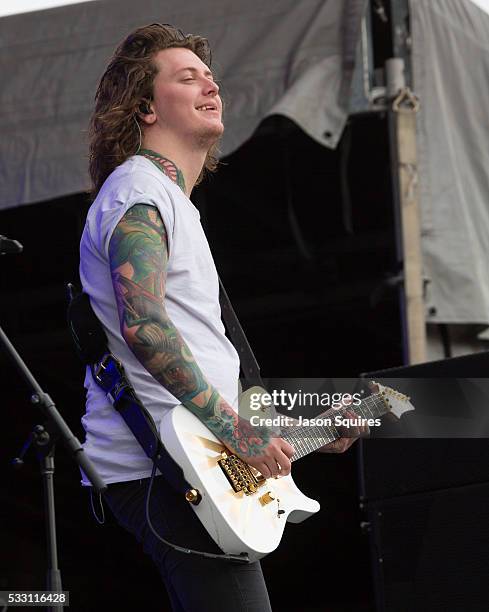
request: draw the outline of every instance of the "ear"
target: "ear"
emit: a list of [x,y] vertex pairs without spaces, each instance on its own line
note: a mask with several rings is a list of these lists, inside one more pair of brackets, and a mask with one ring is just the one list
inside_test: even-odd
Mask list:
[[144,99],[140,104],[138,108],[138,114],[141,120],[146,124],[150,125],[156,121],[156,116],[150,102]]

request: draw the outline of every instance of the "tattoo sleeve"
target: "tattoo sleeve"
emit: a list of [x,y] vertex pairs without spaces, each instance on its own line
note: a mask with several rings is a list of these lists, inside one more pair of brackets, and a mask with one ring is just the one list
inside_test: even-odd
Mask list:
[[151,375],[195,415],[220,439],[233,450],[250,457],[262,453],[271,438],[267,431],[252,427],[247,420],[240,418],[232,408],[207,381],[182,337],[166,313],[164,299],[168,250],[166,229],[157,208],[144,204],[137,204],[128,210],[115,229],[109,245],[109,255],[112,280],[119,313],[122,335],[135,356]]

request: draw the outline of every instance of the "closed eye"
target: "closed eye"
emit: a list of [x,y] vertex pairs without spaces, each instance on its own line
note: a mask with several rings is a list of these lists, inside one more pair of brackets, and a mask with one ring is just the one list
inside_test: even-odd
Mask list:
[[[195,77],[185,77],[187,78],[183,79],[184,83],[186,81],[194,81],[195,79]],[[212,78],[208,79],[215,83],[219,86],[221,81],[215,80]]]

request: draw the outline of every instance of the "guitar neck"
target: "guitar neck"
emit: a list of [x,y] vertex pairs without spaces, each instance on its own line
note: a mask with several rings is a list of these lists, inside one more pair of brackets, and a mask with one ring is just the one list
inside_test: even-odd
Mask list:
[[339,419],[347,418],[344,413],[347,409],[354,412],[359,417],[368,419],[377,418],[388,412],[390,408],[379,392],[362,400],[360,405],[352,405],[340,410],[330,408],[322,414],[310,419],[314,424],[307,423],[302,426],[301,422],[307,420],[303,419],[297,424],[282,428],[281,437],[294,446],[295,452],[291,459],[291,462],[303,457],[325,445],[341,437],[337,423]]

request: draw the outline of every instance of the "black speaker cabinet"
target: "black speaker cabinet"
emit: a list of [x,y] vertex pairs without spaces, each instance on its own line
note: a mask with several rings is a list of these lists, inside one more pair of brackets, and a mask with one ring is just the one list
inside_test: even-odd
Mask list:
[[377,612],[487,612],[489,608],[489,441],[480,439],[466,440],[374,440],[363,440],[359,449],[362,496],[361,502],[364,512],[364,527],[369,533],[376,606]]
[[372,439],[362,440],[358,448],[361,505],[364,511],[364,527],[369,533],[377,612],[489,612],[489,351],[467,356],[364,374],[362,378],[378,380],[412,397],[416,410],[403,415],[400,426],[374,433]]

